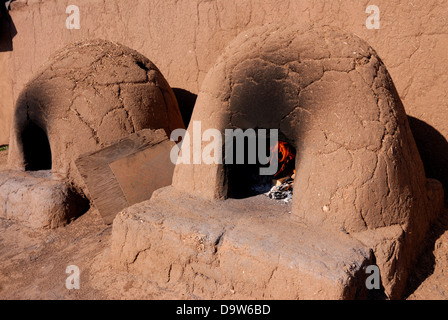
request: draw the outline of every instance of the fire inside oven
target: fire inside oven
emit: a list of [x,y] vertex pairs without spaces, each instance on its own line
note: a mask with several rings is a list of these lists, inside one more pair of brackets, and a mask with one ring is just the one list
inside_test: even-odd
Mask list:
[[[227,194],[229,198],[241,199],[263,194],[274,200],[280,200],[289,203],[292,199],[295,174],[295,165],[296,151],[294,147],[283,139],[279,139],[274,145],[270,145],[267,141],[266,149],[269,154],[269,165],[263,165],[258,161],[254,164],[249,164],[247,153],[248,149],[246,146],[245,159],[244,164],[226,164],[228,190]],[[274,160],[278,160],[277,170],[274,175],[260,175],[260,168],[269,166]],[[250,142],[248,138],[244,145],[247,146]],[[257,149],[259,145],[257,140]]]

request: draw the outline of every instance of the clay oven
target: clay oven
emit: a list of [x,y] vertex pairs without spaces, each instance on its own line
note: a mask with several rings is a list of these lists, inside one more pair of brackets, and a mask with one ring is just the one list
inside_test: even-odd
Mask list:
[[[315,30],[298,30],[294,28],[278,28],[267,27],[242,33],[225,51],[204,81],[192,118],[202,123],[202,129],[219,128],[223,131],[227,128],[256,128],[277,129],[297,148],[296,167],[296,186],[293,204],[293,214],[311,223],[349,232],[356,232],[396,224],[405,224],[411,219],[425,219],[429,216],[425,173],[409,127],[404,109],[385,67],[376,53],[368,44],[355,36],[330,28]],[[225,165],[178,165],[173,184],[177,189],[210,199],[226,199],[228,188]]]
[[[115,220],[112,251],[126,267],[161,277],[176,267],[180,280],[198,289],[200,279],[204,279],[203,291],[212,282],[223,297],[231,297],[234,291],[251,298],[355,298],[365,286],[365,266],[374,263],[380,267],[384,292],[389,298],[400,297],[404,289],[409,268],[419,252],[420,244],[431,222],[439,213],[443,205],[443,192],[439,182],[427,179],[401,102],[386,68],[377,54],[367,43],[356,36],[332,27],[317,29],[292,26],[282,27],[270,25],[256,28],[242,33],[229,44],[203,81],[188,130],[191,137],[194,121],[200,122],[202,132],[215,127],[224,137],[226,129],[278,129],[280,136],[296,150],[294,193],[290,213],[281,214],[271,205],[249,199],[231,200],[232,181],[227,164],[177,164],[172,186],[161,190],[148,203],[129,208]],[[176,237],[156,239],[159,231],[174,233],[182,239],[192,239],[190,243],[176,241]],[[134,239],[146,239],[138,242],[122,236],[135,231]],[[147,268],[152,261],[159,261],[149,272]]]
[[174,93],[161,73],[153,63],[137,52],[119,44],[101,40],[94,40],[75,43],[57,52],[35,77],[30,81],[21,93],[17,101],[11,133],[8,163],[10,171],[0,172],[0,216],[20,221],[32,227],[56,227],[66,224],[89,208],[87,199],[92,200],[85,181],[74,163],[81,155],[108,147],[134,133],[138,135],[143,131],[149,140],[152,131],[160,141],[160,136],[169,136],[172,130],[185,127],[183,122]]
[[33,80],[29,82],[17,100],[10,144],[9,167],[21,170],[51,170],[53,174],[66,179],[83,192],[87,192],[84,183],[76,169],[74,162],[81,154],[97,150],[132,133],[148,128],[153,129],[163,129],[169,137],[172,130],[184,127],[174,94],[164,77],[153,63],[137,52],[119,44],[100,40],[75,43],[61,50],[54,55]]

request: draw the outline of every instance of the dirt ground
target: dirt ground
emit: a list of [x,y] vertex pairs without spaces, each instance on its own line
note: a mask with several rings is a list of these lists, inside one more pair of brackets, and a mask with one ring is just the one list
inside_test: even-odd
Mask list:
[[[106,261],[112,227],[104,224],[97,210],[92,209],[67,226],[52,230],[34,230],[13,222],[0,218],[0,299],[49,299],[53,300],[72,299],[190,299],[179,292],[168,291],[159,287],[151,282],[131,275],[113,272],[104,261]],[[79,266],[80,273],[80,290],[68,290],[65,286],[67,277],[66,268],[71,265]],[[0,170],[4,168],[7,158],[7,151],[0,151]]]
[[[93,207],[85,214],[67,226],[53,230],[34,230],[4,219],[0,219],[0,299],[49,299],[53,300],[66,299],[194,299],[175,289],[168,290],[140,277],[124,273],[118,273],[110,268],[107,263],[107,257],[112,226],[104,225],[98,212]],[[418,262],[409,282],[408,299],[448,299],[448,209],[434,226],[426,242],[427,249]],[[71,265],[78,266],[81,273],[79,290],[69,290],[64,286],[67,278],[66,268]],[[0,151],[0,171],[5,165],[8,151]]]

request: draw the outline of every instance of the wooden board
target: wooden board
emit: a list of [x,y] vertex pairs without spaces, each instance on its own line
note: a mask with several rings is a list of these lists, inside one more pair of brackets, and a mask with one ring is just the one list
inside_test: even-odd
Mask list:
[[174,169],[174,165],[170,160],[170,152],[175,143],[170,141],[163,130],[156,130],[145,129],[129,136],[109,146],[97,151],[81,155],[75,162],[78,169],[86,184],[94,204],[106,224],[112,223],[117,213],[131,205],[149,199],[155,190],[171,184]]

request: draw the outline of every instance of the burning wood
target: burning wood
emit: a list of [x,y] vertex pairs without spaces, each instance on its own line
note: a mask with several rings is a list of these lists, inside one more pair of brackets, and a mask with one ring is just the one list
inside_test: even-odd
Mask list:
[[277,185],[274,185],[269,192],[265,193],[270,199],[281,200],[288,202],[292,200],[293,189],[294,181],[291,177],[287,177],[287,178],[283,180],[285,182],[280,182],[280,180],[277,180]]
[[292,200],[293,188],[295,175],[294,162],[296,155],[295,151],[287,142],[279,141],[271,151],[272,153],[271,162],[276,156],[278,159],[278,163],[280,168],[274,176],[273,182],[273,186],[266,194],[269,198],[277,200],[282,200],[288,202]]
[[279,179],[273,179],[272,182],[274,185],[275,186],[280,186],[286,182],[288,180],[293,179],[293,180],[295,179],[291,176],[286,176],[288,177],[284,177]]

